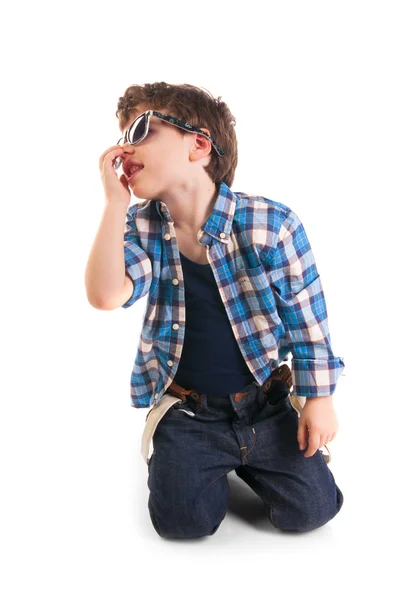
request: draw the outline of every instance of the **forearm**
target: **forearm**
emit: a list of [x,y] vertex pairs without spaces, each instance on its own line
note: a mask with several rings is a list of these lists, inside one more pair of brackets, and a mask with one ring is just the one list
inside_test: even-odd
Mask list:
[[106,203],[98,230],[91,249],[85,272],[85,282],[87,297],[90,303],[94,306],[99,307],[121,293],[124,287],[125,275],[124,246],[124,235],[127,207],[121,203]]

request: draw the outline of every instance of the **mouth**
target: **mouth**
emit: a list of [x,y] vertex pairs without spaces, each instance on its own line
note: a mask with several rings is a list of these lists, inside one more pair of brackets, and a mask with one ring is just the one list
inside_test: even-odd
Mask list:
[[144,167],[139,167],[141,168],[135,168],[131,175],[127,179],[128,183],[132,182],[132,181],[143,168]]

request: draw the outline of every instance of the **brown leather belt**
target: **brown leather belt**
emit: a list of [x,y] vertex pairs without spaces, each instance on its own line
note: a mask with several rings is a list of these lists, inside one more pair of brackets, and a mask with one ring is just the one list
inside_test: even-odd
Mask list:
[[[272,381],[275,380],[282,380],[290,390],[292,386],[292,376],[290,368],[287,364],[282,364],[272,371],[270,375],[262,385],[263,391],[268,391]],[[193,389],[185,389],[174,381],[173,381],[167,389],[167,393],[170,393],[184,401],[187,395],[191,396],[194,400],[199,400],[200,396],[200,393]]]

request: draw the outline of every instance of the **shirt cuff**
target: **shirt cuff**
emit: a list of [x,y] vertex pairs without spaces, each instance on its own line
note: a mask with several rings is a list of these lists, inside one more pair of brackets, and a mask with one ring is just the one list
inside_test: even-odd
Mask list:
[[292,359],[292,369],[293,395],[307,397],[330,396],[334,394],[338,379],[344,369],[345,365],[343,358],[338,357],[334,357],[326,360],[318,359]]

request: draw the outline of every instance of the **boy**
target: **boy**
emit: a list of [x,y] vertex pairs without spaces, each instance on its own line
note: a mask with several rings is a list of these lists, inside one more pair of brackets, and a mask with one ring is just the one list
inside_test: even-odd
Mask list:
[[[192,538],[215,534],[226,514],[229,490],[226,474],[233,470],[262,498],[273,526],[285,531],[307,531],[322,526],[338,513],[344,500],[320,449],[335,437],[338,427],[332,396],[345,363],[332,352],[323,290],[309,242],[298,216],[283,203],[230,190],[237,164],[237,145],[233,117],[226,104],[195,86],[160,83],[129,87],[119,100],[117,113],[122,138],[100,156],[100,167],[106,202],[103,216],[86,268],[87,299],[96,309],[128,308],[148,293],[148,302],[131,379],[131,404],[137,408],[150,407],[141,448],[146,462],[151,439],[154,448],[148,464],[149,514],[156,532],[164,538]],[[143,201],[129,207],[131,190]],[[292,370],[283,363],[292,352]],[[297,406],[297,396],[307,400]],[[116,168],[124,169],[119,179]]]

